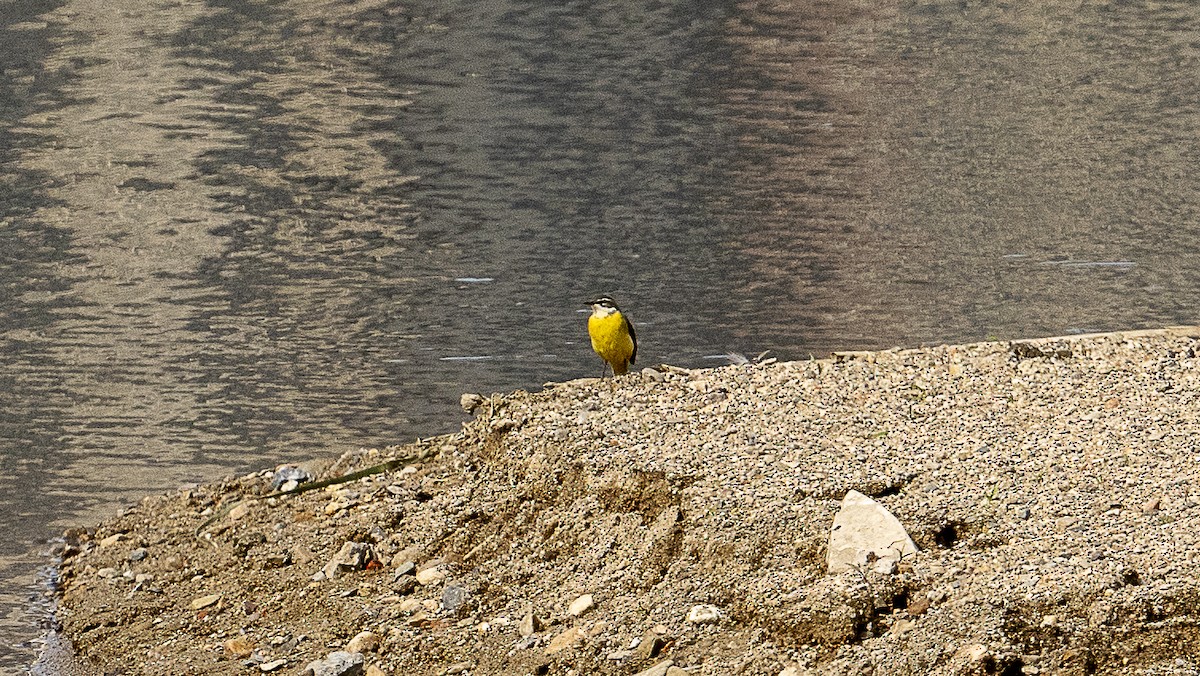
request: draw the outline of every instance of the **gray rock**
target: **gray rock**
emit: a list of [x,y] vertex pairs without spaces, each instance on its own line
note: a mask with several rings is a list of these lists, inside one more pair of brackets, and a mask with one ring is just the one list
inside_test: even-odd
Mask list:
[[333,579],[344,573],[364,569],[369,561],[377,558],[371,545],[358,542],[346,542],[341,549],[323,568],[320,572],[324,574],[324,579]]
[[309,663],[302,672],[303,676],[361,676],[364,672],[364,659],[363,654],[338,651],[329,654],[325,658]]
[[277,491],[290,482],[296,482],[291,486],[290,490],[294,490],[299,484],[312,481],[313,477],[309,472],[294,466],[289,465],[278,468],[272,477],[271,490]]
[[829,538],[827,559],[828,573],[833,574],[870,567],[880,573],[892,572],[902,556],[916,554],[917,548],[899,521],[881,505],[858,491],[849,490],[843,499],[841,509],[835,517]]
[[147,549],[140,547],[129,552],[127,557],[129,561],[134,562],[142,561],[147,558],[148,554]]
[[442,600],[442,605],[448,612],[455,612],[469,600],[470,592],[465,588],[460,585],[454,584],[449,584],[443,589]]

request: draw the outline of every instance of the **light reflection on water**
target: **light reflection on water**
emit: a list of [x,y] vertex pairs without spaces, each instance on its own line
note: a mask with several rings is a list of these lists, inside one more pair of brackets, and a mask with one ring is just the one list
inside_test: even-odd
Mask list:
[[[769,350],[782,360],[850,349],[1194,323],[1199,105],[1194,5],[1045,2],[1019,10],[967,3],[697,3],[317,2],[186,4],[18,1],[0,9],[0,337],[0,506],[4,511],[0,566],[17,587],[34,587],[35,545],[64,525],[94,521],[139,495],[250,468],[450,431],[460,422],[459,393],[523,388],[597,373],[578,311],[596,293],[614,294],[639,325],[639,362],[704,366]],[[28,637],[27,591],[0,591],[0,644]],[[29,651],[0,649],[0,668],[21,663]]]

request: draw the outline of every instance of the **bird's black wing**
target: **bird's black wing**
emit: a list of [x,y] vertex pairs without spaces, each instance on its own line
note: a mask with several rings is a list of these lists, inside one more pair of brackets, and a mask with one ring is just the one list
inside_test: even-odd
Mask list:
[[623,316],[626,327],[633,342],[633,351],[629,360],[629,364],[633,364],[635,362],[637,351],[637,339],[633,324],[628,318]]

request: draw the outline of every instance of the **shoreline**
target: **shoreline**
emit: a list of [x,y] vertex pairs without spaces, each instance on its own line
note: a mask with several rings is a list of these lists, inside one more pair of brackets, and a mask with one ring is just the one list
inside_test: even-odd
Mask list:
[[[829,359],[700,369],[647,370],[614,382],[585,379],[488,398],[461,432],[406,446],[347,454],[316,475],[337,476],[420,450],[427,460],[300,495],[270,495],[270,471],[152,498],[67,543],[59,618],[83,660],[128,674],[293,673],[348,648],[371,674],[631,673],[722,674],[1175,673],[1200,625],[1187,608],[1200,597],[1200,499],[1194,462],[1200,431],[1200,326],[1162,329],[868,352],[835,352]],[[893,571],[825,574],[825,550],[833,515],[849,489],[874,497],[898,518],[920,550]]]

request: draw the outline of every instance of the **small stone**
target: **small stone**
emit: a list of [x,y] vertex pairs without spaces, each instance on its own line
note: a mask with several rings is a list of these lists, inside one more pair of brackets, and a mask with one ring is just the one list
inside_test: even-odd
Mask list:
[[670,670],[673,666],[673,661],[669,659],[658,663],[651,667],[639,672],[634,676],[667,676]]
[[988,651],[985,645],[979,644],[970,644],[960,647],[955,653],[954,657],[964,657],[973,662],[979,662],[989,655]]
[[252,501],[245,501],[240,503],[239,503],[231,509],[228,516],[230,520],[237,521],[244,517],[250,512]]
[[541,632],[544,628],[544,623],[530,610],[525,615],[518,626],[518,631],[522,637],[528,637],[536,633]]
[[127,536],[123,533],[116,533],[104,538],[99,543],[100,547],[108,547],[123,541],[127,539]]
[[449,612],[455,612],[467,602],[470,596],[469,591],[460,585],[454,584],[449,584],[443,589],[442,600],[442,607]]
[[405,560],[396,565],[394,574],[396,578],[414,575],[417,571],[417,566],[412,560]]
[[271,489],[275,491],[289,492],[297,487],[301,483],[309,482],[313,480],[313,476],[307,471],[291,465],[283,465],[276,470],[272,478]]
[[121,574],[118,569],[111,567],[105,567],[97,570],[96,573],[97,576],[105,579],[113,579],[119,577]]
[[704,604],[700,604],[692,607],[688,612],[686,617],[686,621],[693,624],[702,624],[715,623],[719,621],[721,617],[721,610],[715,606]]
[[337,651],[330,654],[323,659],[310,662],[303,672],[303,676],[362,676],[364,672],[364,658],[362,654]]
[[136,562],[141,561],[147,558],[148,554],[147,549],[139,547],[129,552],[127,559],[132,562]]
[[578,627],[574,627],[566,630],[554,638],[543,653],[548,656],[556,654],[568,648],[574,647],[578,643],[583,640],[586,634],[582,628]]
[[485,399],[481,395],[474,393],[463,393],[460,398],[460,407],[467,413],[473,413],[478,407],[484,403]]
[[388,676],[387,672],[375,665],[368,665],[365,671],[364,676]]
[[827,565],[830,575],[869,567],[885,574],[895,571],[896,565],[902,558],[917,553],[916,546],[898,520],[880,504],[858,491],[849,490],[844,497],[841,508],[834,519],[828,543]]
[[221,600],[221,594],[217,593],[218,594],[210,594],[193,599],[190,605],[191,609],[198,610],[211,606],[217,603]]
[[900,619],[893,623],[888,633],[895,636],[900,636],[916,627],[916,623],[910,620]]
[[474,665],[470,662],[461,662],[450,665],[445,672],[448,675],[459,674],[468,671]]
[[287,660],[283,659],[279,659],[263,663],[259,665],[259,670],[265,673],[275,671],[279,669],[287,664]]
[[381,643],[381,639],[379,635],[370,631],[364,631],[355,635],[346,645],[346,651],[353,653],[363,653],[372,652],[377,651]]
[[224,641],[223,647],[226,655],[238,659],[243,659],[249,657],[255,648],[255,643],[243,635]]
[[[627,659],[633,655],[632,651],[628,650],[619,650],[608,653],[605,658],[612,661],[622,661]],[[656,370],[655,373],[659,373]]]
[[1080,520],[1075,517],[1062,517],[1057,519],[1055,523],[1056,530],[1061,533],[1066,531],[1076,524]]
[[635,647],[634,651],[639,660],[651,659],[657,656],[665,645],[665,641],[658,635],[652,632],[647,632],[642,638],[639,644]]
[[578,617],[594,606],[593,597],[591,594],[585,594],[580,596],[574,601],[570,605],[568,609],[568,613],[573,616]]
[[1142,513],[1147,515],[1155,513],[1160,510],[1161,501],[1157,496],[1146,501],[1141,507]]
[[263,569],[276,569],[285,567],[292,564],[292,558],[290,552],[286,551],[269,554],[263,559]]
[[181,570],[187,566],[184,560],[178,556],[174,555],[168,555],[162,562],[163,567],[168,570],[175,571]]
[[416,575],[416,579],[419,584],[426,586],[442,581],[447,577],[446,573],[436,566],[417,571]]
[[930,601],[928,596],[923,593],[918,593],[908,602],[907,611],[911,616],[918,616],[926,612],[930,606]]
[[345,543],[339,551],[321,570],[326,579],[333,579],[344,573],[365,569],[371,561],[378,560],[370,544],[350,541]]

